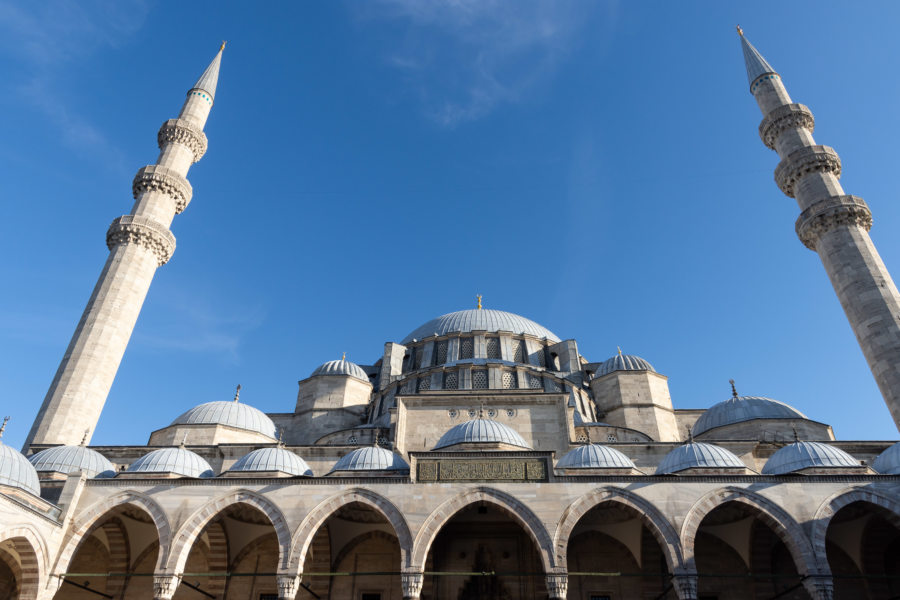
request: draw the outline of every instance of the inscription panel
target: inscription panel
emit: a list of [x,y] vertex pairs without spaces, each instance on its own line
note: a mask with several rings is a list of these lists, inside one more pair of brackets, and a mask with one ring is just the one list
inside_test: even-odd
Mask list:
[[478,481],[547,481],[547,469],[543,460],[531,458],[527,459],[522,459],[449,459],[419,460],[417,466],[417,480],[425,482]]

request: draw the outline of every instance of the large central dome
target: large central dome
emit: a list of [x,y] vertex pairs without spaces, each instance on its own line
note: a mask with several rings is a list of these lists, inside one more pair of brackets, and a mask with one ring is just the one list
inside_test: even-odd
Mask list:
[[526,334],[556,342],[561,340],[554,333],[542,326],[524,317],[511,313],[497,310],[483,309],[471,309],[446,314],[431,320],[416,329],[404,338],[401,343],[405,345],[415,339],[419,340],[435,335],[445,335],[451,333],[466,333],[474,331],[485,331],[489,332],[506,331],[516,334]]

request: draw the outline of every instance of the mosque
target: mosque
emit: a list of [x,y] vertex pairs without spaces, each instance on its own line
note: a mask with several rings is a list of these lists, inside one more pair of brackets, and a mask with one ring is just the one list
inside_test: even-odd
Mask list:
[[[733,393],[706,411],[675,408],[665,375],[640,356],[584,357],[575,339],[564,339],[529,318],[480,306],[439,316],[388,342],[372,365],[341,359],[324,363],[299,382],[296,404],[266,415],[236,395],[191,408],[133,446],[90,446],[90,440],[155,271],[167,262],[176,247],[170,224],[192,199],[186,172],[207,150],[204,127],[214,102],[222,49],[189,92],[178,118],[166,121],[158,132],[159,158],[133,178],[133,211],[114,220],[106,235],[110,255],[21,452],[0,442],[0,597],[27,600],[71,599],[434,600],[805,599],[900,598],[900,444],[835,440],[831,427],[776,399]],[[798,236],[820,256],[893,416],[900,422],[900,295],[868,235],[872,217],[863,199],[843,193],[836,151],[814,142],[812,111],[792,101],[779,75],[740,32],[750,91],[763,113],[759,136],[780,157],[775,182],[799,203]]]

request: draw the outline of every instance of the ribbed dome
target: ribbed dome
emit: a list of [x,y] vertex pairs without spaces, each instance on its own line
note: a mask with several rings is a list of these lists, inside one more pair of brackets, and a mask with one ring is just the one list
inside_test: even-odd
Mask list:
[[341,457],[330,472],[343,471],[407,471],[409,466],[402,457],[385,448],[368,446],[357,449]]
[[369,383],[369,378],[365,371],[358,365],[344,359],[326,362],[314,370],[311,376],[339,376],[337,375],[351,376]]
[[825,443],[808,441],[798,441],[780,449],[770,457],[763,468],[762,473],[769,475],[777,475],[789,473],[811,467],[822,468],[837,468],[860,467],[860,462],[847,453],[840,449]]
[[307,463],[295,453],[280,447],[268,447],[255,450],[239,459],[228,471],[233,472],[258,472],[277,471],[298,476],[312,476],[313,474]]
[[442,436],[433,450],[435,450],[463,443],[503,443],[528,449],[532,449],[517,432],[508,426],[492,420],[479,418],[462,423],[453,427]]
[[574,449],[565,454],[557,463],[557,468],[564,469],[600,469],[609,468],[626,469],[635,467],[631,459],[621,452],[611,447],[595,444],[589,444]]
[[656,372],[652,365],[642,358],[634,355],[618,354],[604,362],[597,370],[594,375],[595,378],[617,371],[645,371]]
[[38,475],[35,469],[28,459],[18,451],[0,442],[0,484],[19,488],[38,496],[40,495],[40,487]]
[[277,435],[276,427],[272,420],[263,412],[249,405],[236,401],[213,401],[196,406],[176,418],[170,425],[216,424],[229,426],[259,433],[275,439]]
[[106,478],[115,476],[115,466],[100,453],[83,446],[56,446],[39,452],[27,458],[38,472],[54,472],[66,474],[76,471],[83,471],[90,477]]
[[431,320],[416,329],[403,339],[402,344],[407,344],[414,339],[422,339],[435,335],[442,335],[459,332],[485,331],[489,332],[506,331],[516,334],[526,334],[556,342],[561,341],[554,333],[533,321],[515,314],[498,310],[482,309],[471,309],[446,314]]
[[152,451],[136,460],[128,467],[127,472],[134,473],[171,473],[191,477],[207,478],[215,476],[211,466],[200,456],[184,448],[164,448]]
[[879,473],[884,474],[889,474],[893,475],[900,474],[900,442],[894,444],[881,453],[872,463],[872,468]]
[[739,396],[730,398],[711,407],[700,416],[693,426],[692,431],[695,436],[718,427],[741,422],[758,419],[808,419],[805,415],[787,404],[769,398],[750,396]]
[[745,464],[735,455],[726,449],[711,444],[699,442],[691,442],[676,448],[667,454],[660,463],[655,474],[665,474],[674,473],[692,468],[745,468]]

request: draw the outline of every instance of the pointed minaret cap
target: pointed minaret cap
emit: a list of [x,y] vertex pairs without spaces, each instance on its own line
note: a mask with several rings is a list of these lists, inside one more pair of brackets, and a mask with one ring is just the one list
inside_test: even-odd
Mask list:
[[222,54],[225,46],[224,40],[218,52],[209,65],[192,88],[192,90],[201,90],[206,92],[210,97],[214,101],[219,74]]
[[774,69],[747,39],[744,35],[740,25],[736,27],[740,37],[748,79],[748,83],[751,87],[756,80],[763,75],[770,74],[778,74]]

